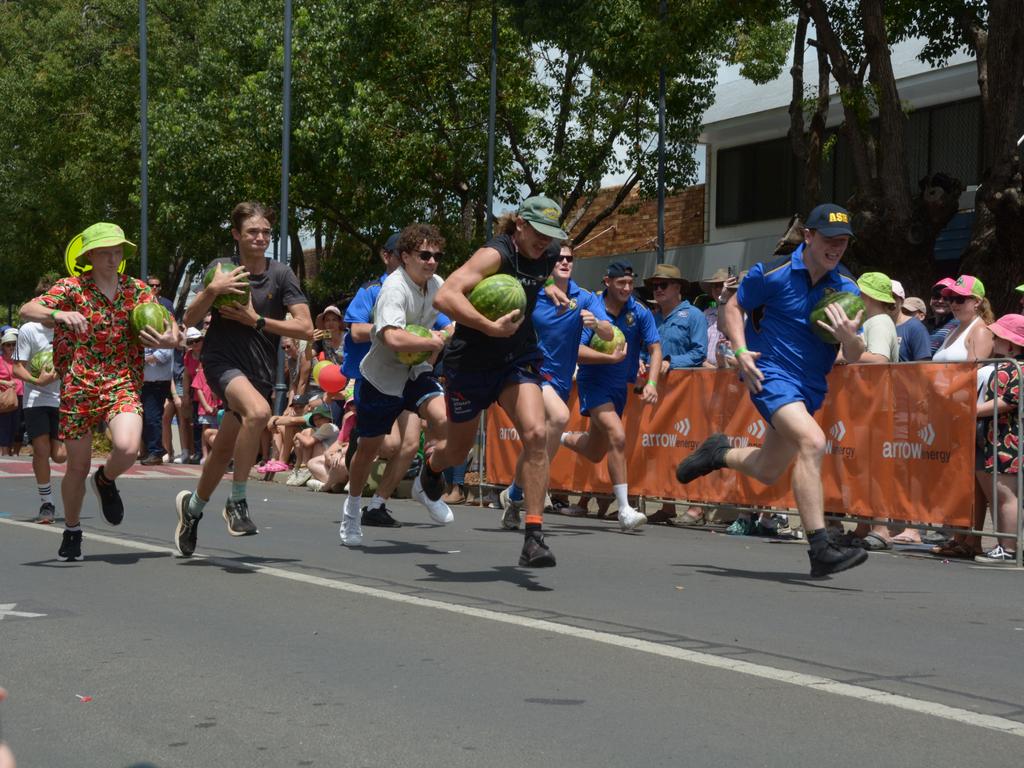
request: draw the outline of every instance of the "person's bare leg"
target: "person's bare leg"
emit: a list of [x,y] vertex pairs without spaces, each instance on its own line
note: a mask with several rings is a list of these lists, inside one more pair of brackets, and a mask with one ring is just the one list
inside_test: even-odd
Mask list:
[[266,400],[244,376],[238,376],[229,382],[226,393],[229,409],[214,440],[212,448],[205,461],[196,494],[207,502],[222,478],[229,462],[234,459],[233,479],[237,482],[246,481],[259,449],[259,439],[270,415],[270,407]]
[[83,437],[66,441],[67,465],[61,485],[61,493],[64,512],[65,524],[68,528],[78,526],[80,522],[80,515],[85,492],[85,484],[90,470],[92,450],[92,435],[90,433]]
[[165,401],[161,422],[161,443],[168,461],[172,461],[175,456],[173,447],[172,428],[172,421],[177,412],[175,405],[177,398],[173,400],[169,399]]
[[419,449],[420,427],[420,415],[404,410],[399,416],[395,425],[398,431],[398,445],[387,461],[384,472],[378,485],[376,495],[386,500],[391,496],[408,471]]
[[384,441],[386,436],[381,436],[367,437],[360,436],[356,450],[352,457],[348,469],[349,481],[349,498],[361,498],[379,450]]
[[528,530],[533,526],[541,526],[543,521],[544,499],[546,493],[549,473],[549,463],[547,453],[547,442],[546,413],[540,388],[537,384],[521,383],[507,386],[499,396],[499,403],[509,416],[519,434],[524,456],[522,473],[525,513],[524,521]]
[[[53,452],[51,448],[51,438],[47,433],[33,438],[31,442],[32,450],[32,468],[37,485],[42,486],[50,484],[51,478],[51,472],[50,463]],[[54,443],[59,442],[54,439]]]
[[143,422],[142,416],[136,413],[118,413],[109,420],[108,425],[111,435],[111,451],[103,467],[106,479],[113,480],[133,466],[141,441]]

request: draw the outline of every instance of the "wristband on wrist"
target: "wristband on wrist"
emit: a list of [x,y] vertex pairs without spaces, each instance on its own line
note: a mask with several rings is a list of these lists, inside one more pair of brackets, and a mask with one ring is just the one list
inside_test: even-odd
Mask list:
[[59,310],[55,309],[50,312],[49,317],[55,320],[56,318],[56,314],[57,314]]
[[744,346],[736,348],[733,352],[734,356],[737,357],[742,354],[749,352],[749,349]]
[[450,336],[450,332],[445,329],[442,329],[442,330],[438,332],[440,333],[443,339],[446,340],[451,337]]
[[652,387],[657,388],[657,381],[652,379],[649,379],[646,384]]
[[546,280],[544,284],[545,288],[551,286],[555,284],[555,280],[553,276],[549,276]]

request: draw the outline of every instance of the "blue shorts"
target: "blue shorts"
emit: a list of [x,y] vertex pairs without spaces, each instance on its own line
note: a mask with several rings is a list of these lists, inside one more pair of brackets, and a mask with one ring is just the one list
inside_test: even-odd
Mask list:
[[431,398],[443,395],[443,390],[437,378],[425,372],[415,379],[406,382],[402,395],[394,396],[382,393],[364,378],[357,380],[355,387],[356,413],[359,436],[369,438],[387,435],[402,412],[407,410],[418,414],[420,407]]
[[564,387],[557,384],[552,380],[546,379],[542,381],[542,387],[551,388],[561,398],[563,402],[568,403],[571,389],[570,387]]
[[538,387],[544,382],[539,370],[540,359],[526,359],[514,362],[501,369],[480,371],[460,371],[449,368],[444,369],[445,389],[449,422],[458,423],[470,421],[498,400],[504,389],[511,385],[526,383],[536,384]]
[[578,381],[578,386],[581,415],[589,417],[590,410],[606,403],[611,403],[620,418],[623,414],[626,403],[629,387],[620,385],[610,386],[603,386],[599,384],[591,384],[585,383],[581,385]]
[[762,392],[750,395],[753,404],[769,424],[775,412],[785,405],[795,402],[803,402],[809,414],[813,415],[822,406],[827,390],[812,387],[807,383],[777,369],[760,367],[765,377],[762,383]]

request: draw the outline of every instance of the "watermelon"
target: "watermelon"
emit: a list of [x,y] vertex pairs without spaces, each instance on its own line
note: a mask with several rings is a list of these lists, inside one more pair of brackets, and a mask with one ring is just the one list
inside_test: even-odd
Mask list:
[[[231,304],[248,304],[250,295],[248,283],[248,278],[243,278],[246,285],[242,294],[225,294],[219,295],[213,300],[212,307],[220,307]],[[227,272],[233,271],[236,267],[234,264],[226,262],[219,262],[209,268],[204,277],[204,286],[209,286],[212,281],[216,271]]]
[[45,371],[52,371],[54,367],[53,362],[53,355],[52,350],[48,350],[39,352],[32,356],[29,365],[30,372],[33,377],[39,377]]
[[626,343],[624,335],[619,327],[613,325],[613,339],[610,341],[603,340],[595,331],[588,345],[596,351],[606,354],[612,354]]
[[[429,359],[431,352],[427,351],[419,352],[401,352],[396,354],[398,361],[405,365],[413,366],[424,362]],[[427,329],[421,326],[413,324],[408,324],[405,329],[408,332],[422,338],[431,338],[431,332]]]
[[518,310],[521,316],[524,312],[528,301],[523,287],[515,277],[505,274],[497,274],[488,277],[479,282],[469,294],[469,301],[479,313],[490,320],[494,321],[514,310]]
[[132,311],[130,320],[132,329],[137,341],[142,330],[148,326],[152,326],[158,334],[165,332],[170,326],[172,319],[169,312],[160,304],[152,302],[137,305]]
[[838,304],[844,311],[849,319],[853,319],[858,313],[864,311],[864,304],[861,298],[849,292],[834,292],[823,297],[812,311],[809,317],[810,328],[820,339],[830,344],[838,343],[834,335],[829,331],[817,324],[818,320],[828,323],[829,321],[824,307],[834,303]]

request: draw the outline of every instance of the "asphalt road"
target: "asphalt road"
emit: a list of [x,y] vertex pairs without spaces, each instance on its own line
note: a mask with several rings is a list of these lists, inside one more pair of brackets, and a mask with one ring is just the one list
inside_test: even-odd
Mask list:
[[497,511],[457,506],[452,526],[432,526],[425,511],[409,501],[393,504],[402,529],[366,528],[362,549],[345,550],[336,537],[341,498],[264,483],[250,483],[250,505],[261,535],[237,540],[228,535],[217,511],[228,489],[222,485],[200,527],[198,557],[185,561],[172,555],[174,493],[194,486],[194,468],[138,469],[119,483],[129,511],[122,527],[105,527],[91,495],[86,500],[84,562],[57,561],[60,527],[26,524],[38,505],[27,463],[0,462],[0,682],[12,697],[0,707],[3,732],[23,766],[589,766],[1004,766],[1018,766],[1024,741],[1024,609],[1020,601],[1023,573],[899,553],[873,554],[865,566],[826,581],[809,580],[805,546],[658,526],[627,535],[607,521],[549,516],[546,530],[559,567],[535,572],[516,567],[521,538],[499,528]]

